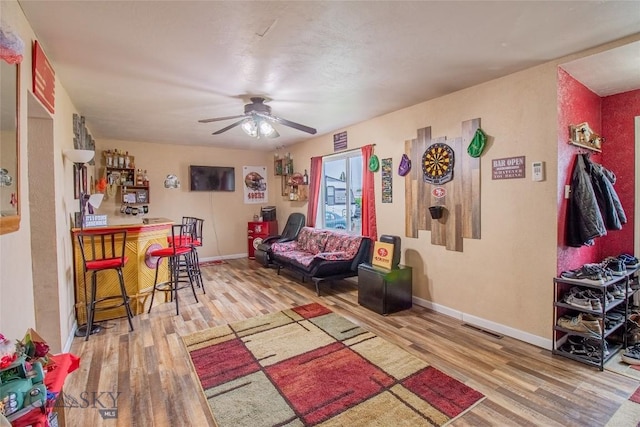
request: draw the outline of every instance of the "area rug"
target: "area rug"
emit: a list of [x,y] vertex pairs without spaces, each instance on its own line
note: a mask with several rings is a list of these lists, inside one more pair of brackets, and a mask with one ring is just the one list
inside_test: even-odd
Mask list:
[[606,425],[608,427],[627,427],[640,426],[640,386],[631,396],[628,400],[623,403]]
[[202,388],[218,426],[364,426],[368,425],[387,426],[445,425],[483,399],[483,395],[395,345],[356,325],[320,304],[315,303],[201,331],[183,338]]
[[622,348],[605,363],[604,367],[606,370],[614,372],[636,379],[640,380],[640,365],[630,365],[626,363],[621,360],[621,355],[624,351]]

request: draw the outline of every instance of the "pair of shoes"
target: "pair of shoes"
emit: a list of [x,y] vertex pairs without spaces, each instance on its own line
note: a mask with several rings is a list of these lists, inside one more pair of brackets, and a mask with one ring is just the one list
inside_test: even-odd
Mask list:
[[562,351],[589,359],[594,362],[601,362],[600,353],[601,355],[600,349],[588,343],[583,340],[582,342],[575,340],[571,339],[571,335],[569,338],[559,349]]
[[565,303],[580,308],[597,311],[602,311],[602,306],[601,299],[591,295],[593,295],[590,290],[585,291],[577,287],[573,287],[570,291],[565,297]]
[[622,361],[628,364],[635,365],[640,365],[640,344],[636,344],[627,348],[621,356]]
[[599,352],[602,348],[603,352],[603,356],[606,357],[610,355],[610,350],[609,350],[607,341],[595,338],[589,337],[587,337],[582,339],[583,344],[592,346]]
[[625,297],[625,291],[623,286],[621,285],[615,284],[611,286],[611,290],[610,292],[612,296],[616,299],[624,299]]
[[618,276],[624,276],[626,273],[626,267],[624,262],[622,259],[614,257],[607,257],[602,261],[601,266],[610,270],[613,275]]
[[627,269],[632,269],[637,267],[640,266],[640,261],[635,257],[631,255],[627,254],[622,254],[617,257],[619,258],[624,264]]
[[565,316],[558,318],[557,325],[565,329],[577,332],[589,334],[599,337],[602,335],[602,323],[600,318],[586,313],[580,313],[577,317]]
[[582,280],[589,280],[596,281],[602,283],[606,280],[605,277],[605,272],[603,268],[597,264],[584,264],[581,268],[574,270],[565,271],[561,273],[561,277],[566,278]]
[[[602,297],[602,293],[597,291],[591,290],[586,290],[582,292],[584,296],[592,300],[597,299],[601,306]],[[613,294],[609,292],[605,292],[606,305],[608,305],[615,301],[615,298]],[[593,303],[592,301],[592,305],[593,307]]]

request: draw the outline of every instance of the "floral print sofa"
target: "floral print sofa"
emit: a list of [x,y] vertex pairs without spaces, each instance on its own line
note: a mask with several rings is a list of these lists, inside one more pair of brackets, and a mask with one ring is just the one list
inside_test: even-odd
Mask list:
[[348,234],[344,232],[308,227],[303,227],[295,241],[272,244],[271,249],[273,259],[278,269],[278,275],[283,267],[301,275],[303,280],[310,277],[315,284],[317,294],[320,295],[319,288],[319,283],[358,275],[358,264],[369,262],[371,247],[371,238]]

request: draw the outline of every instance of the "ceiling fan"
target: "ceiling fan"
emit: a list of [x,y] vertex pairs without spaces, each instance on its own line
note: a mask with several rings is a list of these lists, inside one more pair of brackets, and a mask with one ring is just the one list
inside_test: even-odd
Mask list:
[[239,126],[249,135],[257,138],[264,137],[274,138],[280,136],[270,122],[281,124],[311,134],[316,134],[317,130],[313,128],[281,118],[271,114],[271,107],[265,104],[265,98],[261,97],[250,97],[251,103],[244,105],[244,114],[206,119],[199,120],[200,123],[205,123],[242,118],[242,119],[213,133],[213,135],[217,135]]

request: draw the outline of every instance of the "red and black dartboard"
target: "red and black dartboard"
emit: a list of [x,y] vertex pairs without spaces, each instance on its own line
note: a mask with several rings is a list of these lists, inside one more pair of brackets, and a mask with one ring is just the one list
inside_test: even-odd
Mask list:
[[451,147],[443,143],[434,143],[427,148],[422,157],[422,165],[424,181],[428,183],[438,185],[446,183],[453,179],[454,157],[454,153]]

